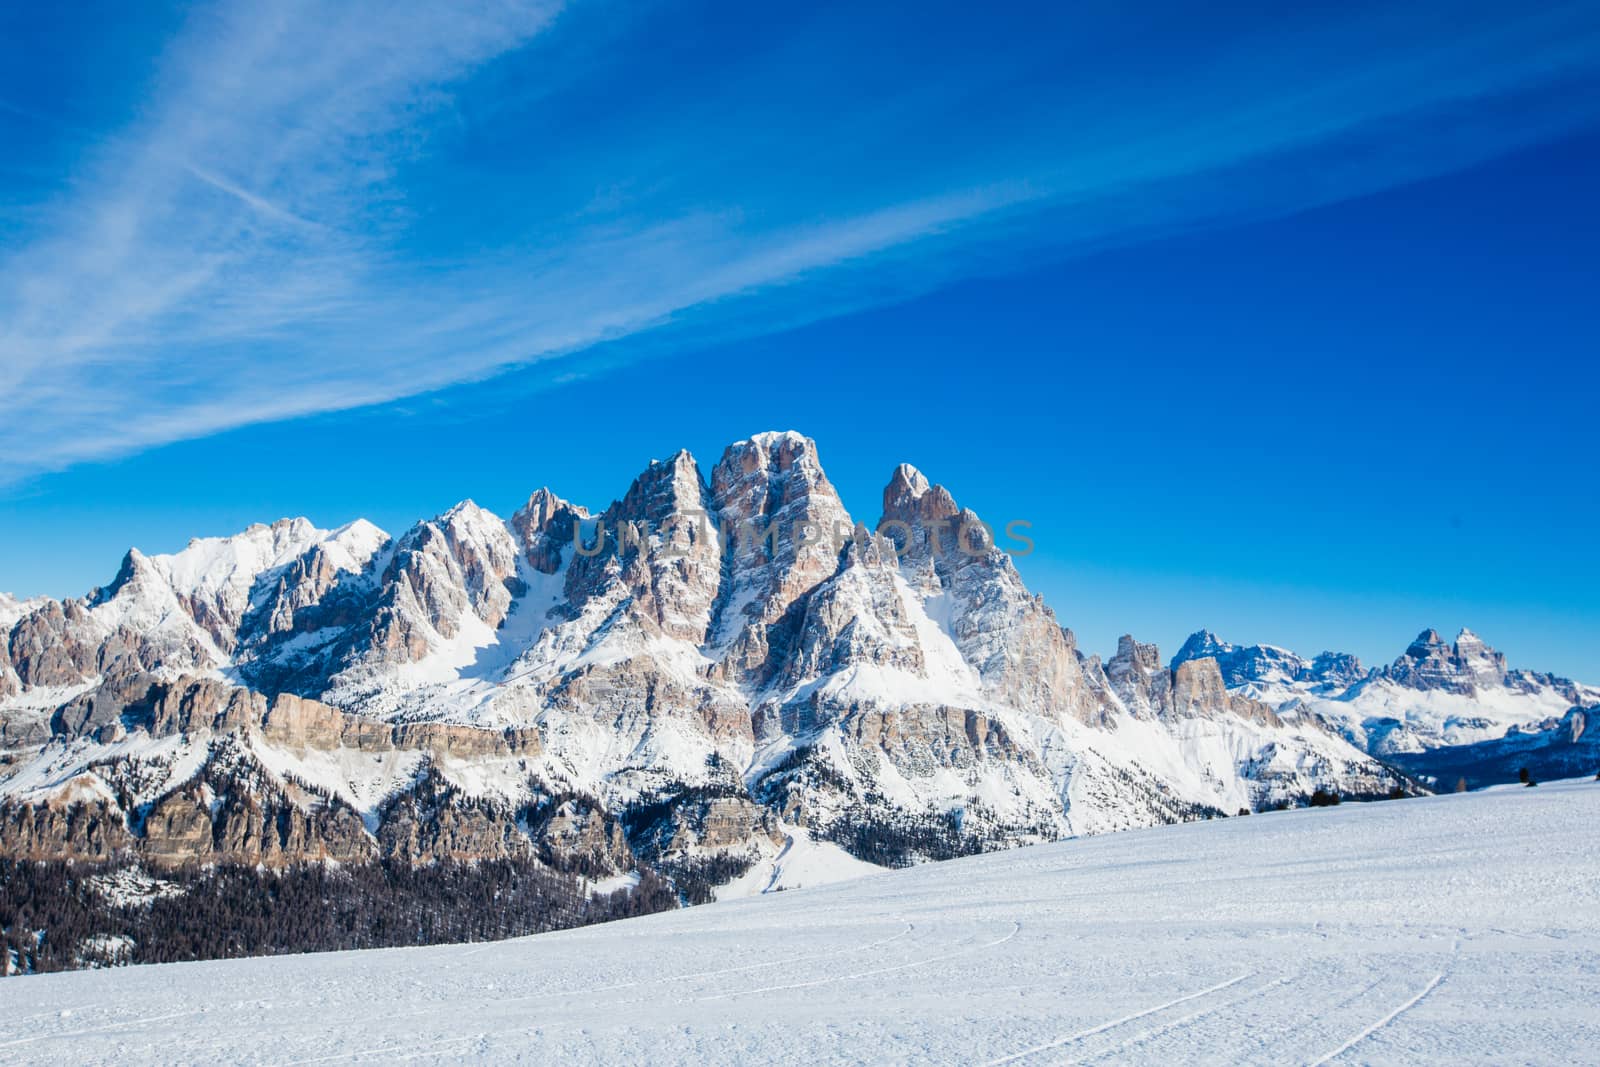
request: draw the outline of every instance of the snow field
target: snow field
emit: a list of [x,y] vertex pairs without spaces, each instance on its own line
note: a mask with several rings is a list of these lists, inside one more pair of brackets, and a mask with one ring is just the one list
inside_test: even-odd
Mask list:
[[133,968],[9,979],[0,984],[0,1063],[368,1063],[372,1062],[927,1063],[1592,1063],[1600,1046],[1600,861],[1594,848],[1600,784],[1581,782],[1260,815],[1073,840],[571,931],[497,943]]

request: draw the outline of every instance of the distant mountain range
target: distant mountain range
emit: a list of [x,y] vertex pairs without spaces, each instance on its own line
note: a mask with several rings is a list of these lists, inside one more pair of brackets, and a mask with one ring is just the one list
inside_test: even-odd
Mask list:
[[1594,732],[1600,688],[1549,674],[1508,668],[1504,656],[1466,628],[1451,643],[1427,629],[1391,665],[1366,670],[1354,656],[1326,652],[1311,660],[1272,646],[1234,646],[1203,630],[1189,637],[1172,664],[1203,658],[1215,659],[1229,689],[1269,703],[1285,716],[1307,714],[1335,728],[1355,745],[1443,788],[1452,788],[1464,778],[1469,787],[1516,780],[1522,768],[1537,776],[1553,778],[1600,770],[1600,736]]
[[112,583],[79,600],[0,600],[0,855],[284,866],[314,860],[529,858],[602,884],[646,869],[726,893],[775,888],[795,865],[901,864],[1035,841],[1304,803],[1318,792],[1365,799],[1514,778],[1519,768],[1594,770],[1600,689],[1516,669],[1467,630],[1449,644],[1428,630],[1389,667],[1367,670],[1353,656],[1230,644],[1202,630],[1171,659],[1126,636],[1109,659],[1083,653],[977,517],[907,464],[892,471],[875,527],[856,524],[825,475],[814,442],[796,433],[765,433],[731,445],[708,471],[686,452],[649,464],[620,498],[596,513],[541,488],[508,520],[466,502],[393,538],[365,521],[328,531],[294,518],[154,557],[130,550]]

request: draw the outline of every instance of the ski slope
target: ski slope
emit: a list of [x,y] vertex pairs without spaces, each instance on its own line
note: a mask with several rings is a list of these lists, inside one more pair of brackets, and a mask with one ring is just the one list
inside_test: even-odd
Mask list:
[[454,1061],[713,1063],[787,1062],[1036,1064],[1093,1061],[1149,1063],[1581,1063],[1600,1059],[1600,784],[1587,781],[1229,819],[1064,842],[503,943],[148,967],[0,980],[0,1062],[325,1064]]

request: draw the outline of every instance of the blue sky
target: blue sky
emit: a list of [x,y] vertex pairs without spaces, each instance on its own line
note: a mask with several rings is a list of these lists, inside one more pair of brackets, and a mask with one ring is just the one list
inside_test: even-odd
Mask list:
[[468,496],[505,514],[540,484],[595,507],[620,494],[647,459],[687,446],[709,464],[728,441],[771,427],[808,432],[856,516],[871,520],[893,464],[911,460],[989,518],[1032,521],[1039,551],[1020,565],[1089,650],[1108,652],[1124,630],[1173,648],[1189,630],[1388,660],[1423,626],[1472,626],[1522,665],[1600,680],[1600,575],[1591,544],[1600,516],[1595,417],[1600,315],[1592,295],[1600,216],[1600,8],[1587,4],[1235,5],[1004,5],[801,5],[507,2],[479,5],[149,5],[0,13],[0,580],[0,590],[69,595],[109,578],[127,544],[154,551],[290,513],[333,525],[364,514],[392,531]]

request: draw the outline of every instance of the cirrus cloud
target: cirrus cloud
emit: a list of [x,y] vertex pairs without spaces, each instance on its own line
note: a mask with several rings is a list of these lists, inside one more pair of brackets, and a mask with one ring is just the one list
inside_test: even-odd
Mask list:
[[195,12],[168,50],[134,124],[86,140],[60,195],[0,261],[0,483],[248,424],[378,403],[545,362],[555,377],[582,373],[589,349],[671,327],[707,333],[769,329],[900,297],[962,276],[1177,230],[1283,213],[1462,167],[1596,122],[1600,21],[1591,5],[1479,5],[1289,14],[1274,23],[1216,8],[1195,48],[1161,46],[1113,4],[1039,14],[1045,25],[983,26],[971,46],[958,31],[971,9],[951,9],[947,30],[901,41],[902,21],[870,12],[819,13],[781,29],[737,26],[750,53],[679,64],[673,47],[707,32],[729,12],[666,6],[561,10],[555,3],[315,4],[225,4]]

